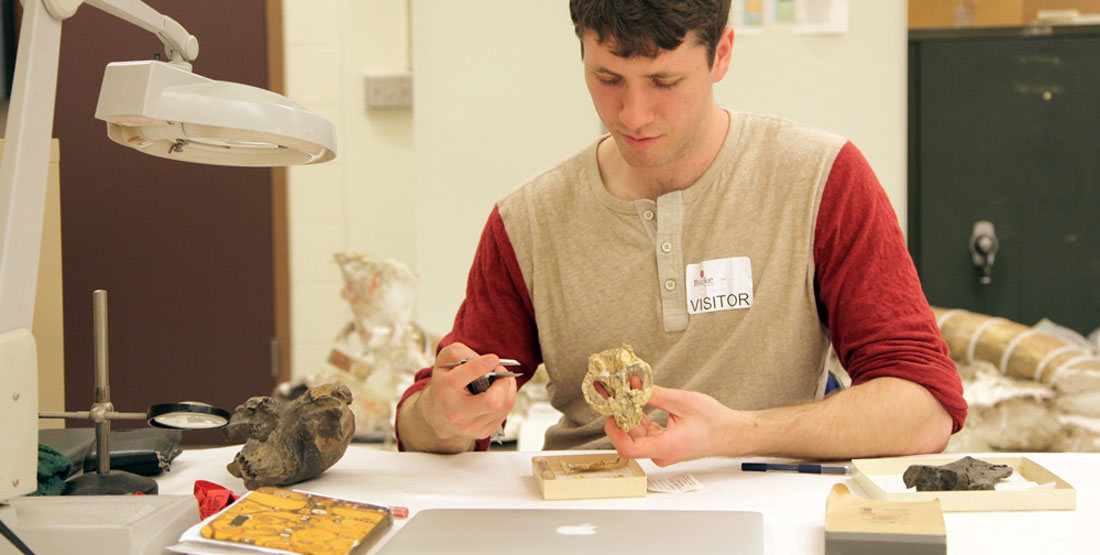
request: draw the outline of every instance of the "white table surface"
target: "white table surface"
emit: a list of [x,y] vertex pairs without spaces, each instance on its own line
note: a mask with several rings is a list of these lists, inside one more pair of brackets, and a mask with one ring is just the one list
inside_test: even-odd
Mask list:
[[[711,458],[659,468],[647,460],[639,461],[649,476],[669,476],[690,473],[705,486],[699,491],[672,494],[650,493],[645,498],[562,501],[543,501],[531,474],[530,457],[540,454],[574,454],[578,452],[496,452],[443,455],[393,452],[354,443],[338,463],[316,478],[290,487],[295,489],[378,504],[408,506],[411,516],[422,509],[450,507],[489,508],[542,508],[711,509],[757,511],[764,514],[766,554],[824,554],[823,524],[826,498],[833,483],[845,482],[856,495],[864,495],[851,477],[780,472],[741,472],[739,459]],[[1047,511],[944,513],[949,554],[1012,553],[1045,554],[1100,553],[1100,454],[1038,453],[1025,455],[1073,485],[1077,492],[1077,510]],[[191,494],[195,480],[206,480],[221,484],[241,495],[247,491],[240,479],[232,477],[225,468],[241,446],[219,448],[184,451],[172,464],[172,470],[157,478],[161,494]],[[408,520],[395,519],[394,531]],[[1000,453],[985,456],[1006,456]]]

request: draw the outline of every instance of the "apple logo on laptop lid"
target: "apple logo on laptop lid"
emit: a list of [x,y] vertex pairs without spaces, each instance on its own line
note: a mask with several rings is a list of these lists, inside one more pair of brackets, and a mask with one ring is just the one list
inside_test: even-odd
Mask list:
[[559,526],[556,530],[557,534],[568,536],[588,536],[596,534],[597,532],[596,526],[589,523],[582,523],[584,524],[572,525],[567,525]]

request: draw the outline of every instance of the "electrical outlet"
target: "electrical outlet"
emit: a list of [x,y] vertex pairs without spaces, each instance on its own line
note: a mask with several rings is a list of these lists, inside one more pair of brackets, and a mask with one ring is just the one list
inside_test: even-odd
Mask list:
[[395,73],[367,73],[365,77],[366,101],[368,109],[385,108],[403,108],[412,106],[412,75],[408,72],[399,72]]

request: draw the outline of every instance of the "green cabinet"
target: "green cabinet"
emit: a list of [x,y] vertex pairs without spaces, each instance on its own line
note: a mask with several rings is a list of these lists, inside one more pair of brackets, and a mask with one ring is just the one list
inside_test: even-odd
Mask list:
[[[909,42],[909,246],[929,301],[936,306],[966,309],[1034,325],[1042,316],[1086,334],[1100,326],[1100,26],[972,30],[913,31]],[[985,284],[970,247],[976,222],[990,222],[995,232],[997,250]]]

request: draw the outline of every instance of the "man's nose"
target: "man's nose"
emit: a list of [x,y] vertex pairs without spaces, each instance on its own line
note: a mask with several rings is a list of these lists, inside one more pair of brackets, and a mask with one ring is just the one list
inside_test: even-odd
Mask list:
[[620,120],[628,130],[636,130],[640,129],[653,120],[652,102],[643,86],[627,86],[624,90],[620,115]]

